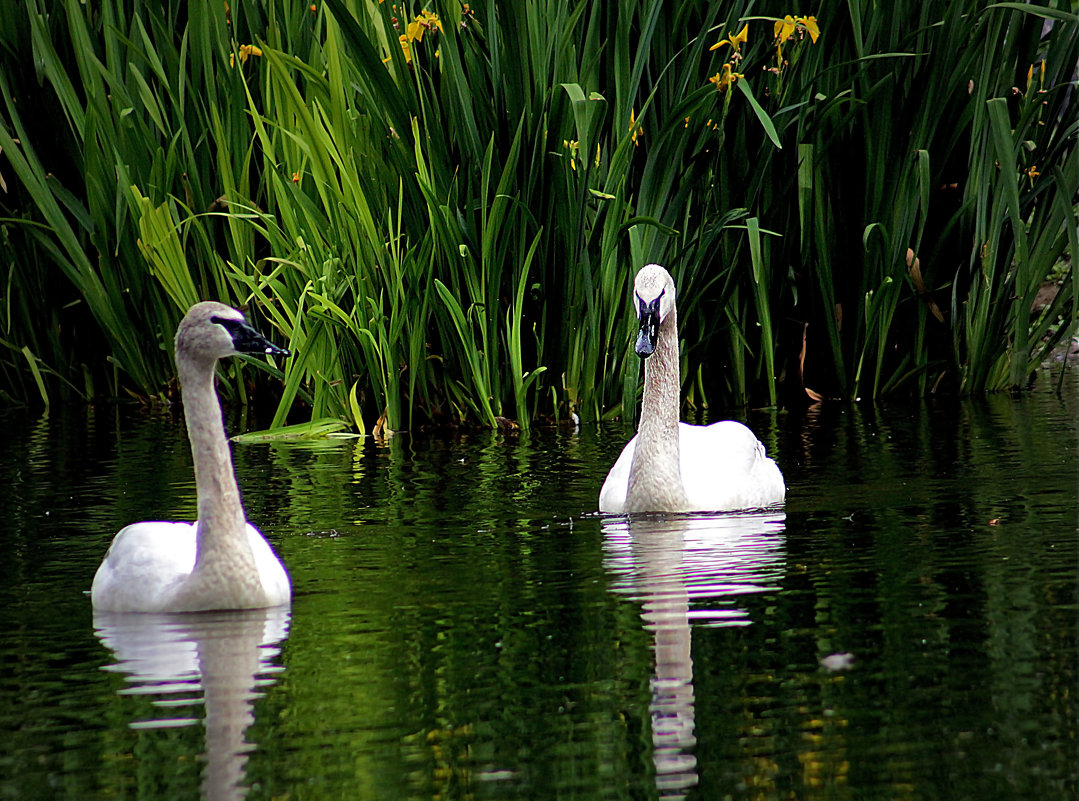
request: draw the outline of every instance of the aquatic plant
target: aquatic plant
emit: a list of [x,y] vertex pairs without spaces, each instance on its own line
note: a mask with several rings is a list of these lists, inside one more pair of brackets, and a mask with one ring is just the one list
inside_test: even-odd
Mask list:
[[[97,3],[27,1],[0,22],[0,199],[5,299],[0,310],[0,394],[13,401],[161,392],[172,376],[167,337],[189,304],[204,296],[243,306],[298,353],[279,373],[274,427],[305,418],[346,420],[358,431],[460,422],[496,426],[506,417],[525,427],[541,416],[632,417],[639,391],[626,294],[635,268],[651,260],[668,265],[691,301],[682,309],[684,390],[688,402],[772,405],[811,397],[983,391],[1021,385],[1074,324],[1077,162],[1073,85],[1079,30],[1068,3],[893,3],[886,13],[866,2],[796,9],[777,3],[369,3],[335,0],[304,6],[272,0],[227,5],[172,3],[163,11],[120,0]],[[1033,294],[1051,276],[1058,286],[1052,300],[1031,318]],[[250,387],[235,367],[230,390],[242,400]]]

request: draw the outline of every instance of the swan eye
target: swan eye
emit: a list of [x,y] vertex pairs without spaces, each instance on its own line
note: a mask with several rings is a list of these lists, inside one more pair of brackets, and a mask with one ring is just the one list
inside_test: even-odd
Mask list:
[[237,333],[244,325],[243,321],[217,316],[211,316],[210,322],[221,325],[223,327],[228,331],[231,336],[235,336]]
[[638,302],[638,317],[643,319],[647,315],[654,315],[657,319],[660,315],[660,311],[661,301],[664,295],[665,290],[661,290],[660,294],[656,298],[651,301],[646,301],[638,294],[635,295]]

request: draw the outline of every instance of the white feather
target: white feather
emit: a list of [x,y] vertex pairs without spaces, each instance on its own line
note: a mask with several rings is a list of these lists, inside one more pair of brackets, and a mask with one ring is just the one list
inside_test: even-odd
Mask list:
[[[196,557],[197,523],[149,521],[128,525],[117,533],[94,579],[91,594],[94,608],[120,612],[161,612],[176,611],[174,602],[180,588],[193,571]],[[263,535],[252,524],[246,523],[247,543],[254,558],[260,584],[266,592],[266,606],[271,607],[289,604],[291,596],[290,579],[284,567]]]
[[[645,377],[639,433],[628,442],[606,478],[599,497],[600,512],[616,514],[643,512],[713,512],[763,508],[783,503],[786,489],[780,470],[750,429],[736,421],[724,421],[701,427],[679,422],[680,390],[676,305],[674,281],[663,267],[652,264],[641,269],[635,279],[633,302],[644,324],[637,346],[645,359]],[[651,314],[652,325],[644,318]]]
[[[679,422],[679,442],[681,477],[688,503],[682,511],[727,511],[764,508],[783,502],[785,495],[785,486],[780,470],[750,429],[738,422],[728,420],[701,427]],[[637,438],[633,437],[627,444],[611,469],[601,489],[599,507],[601,513],[624,514],[631,464]]]
[[199,522],[142,522],[127,526],[116,535],[95,576],[90,594],[95,610],[118,612],[173,612],[274,607],[291,603],[291,588],[287,572],[262,534],[245,519],[214,385],[216,360],[240,352],[281,352],[248,326],[240,312],[218,303],[206,302],[193,305],[179,326],[176,337],[176,355],[188,432],[194,458]]

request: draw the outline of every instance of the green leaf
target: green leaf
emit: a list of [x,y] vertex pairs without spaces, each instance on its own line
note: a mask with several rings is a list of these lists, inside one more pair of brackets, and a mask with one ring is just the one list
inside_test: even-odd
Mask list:
[[782,149],[782,145],[774,124],[765,110],[756,99],[748,81],[743,79],[735,82],[735,86],[741,91],[746,98],[769,138],[777,149]]
[[362,436],[362,434],[350,434],[345,431],[349,426],[345,421],[338,419],[319,419],[303,423],[246,433],[232,436],[231,441],[243,444],[306,440],[330,437],[344,437]]

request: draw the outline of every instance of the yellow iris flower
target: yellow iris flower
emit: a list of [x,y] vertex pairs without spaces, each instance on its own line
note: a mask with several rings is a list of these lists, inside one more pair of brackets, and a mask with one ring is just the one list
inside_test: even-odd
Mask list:
[[774,25],[774,34],[775,38],[784,41],[793,34],[796,28],[794,19],[791,15],[787,15],[781,20],[777,20]]
[[[252,56],[259,57],[263,55],[261,49],[254,45],[242,45],[238,47],[238,56],[241,64],[246,63],[247,59]],[[235,66],[237,54],[230,54],[230,66]]]
[[819,26],[814,16],[800,17],[794,17],[787,15],[781,20],[776,20],[774,27],[774,36],[782,42],[792,35],[800,27],[809,34],[811,41],[815,44],[820,34]]
[[734,53],[740,52],[740,45],[748,41],[748,24],[746,24],[739,33],[732,35],[728,35],[728,37],[718,42],[710,48],[710,51],[714,51],[725,45],[730,45]]
[[[437,28],[440,32],[444,31],[441,21],[435,13],[428,11],[423,11],[407,25],[406,32],[398,37],[406,63],[411,66],[412,64],[411,42],[422,42],[424,34]],[[391,58],[385,58],[382,63],[388,63]]]
[[714,76],[709,78],[709,81],[713,83],[719,92],[724,92],[738,80],[744,77],[743,73],[734,72],[730,63],[726,63],[721,66],[721,71]]
[[563,140],[563,145],[569,153],[570,159],[570,165],[572,170],[576,171],[576,164],[579,147],[579,142],[576,140]]
[[423,11],[420,15],[413,19],[407,27],[407,36],[410,41],[422,41],[425,32],[433,29],[437,27],[440,32],[443,31],[443,26],[437,15],[429,11]]
[[797,17],[786,14],[783,19],[774,22],[774,33],[776,41],[777,60],[782,66],[782,45],[799,29],[810,35],[811,43],[815,44],[820,36],[820,29],[815,16]]

